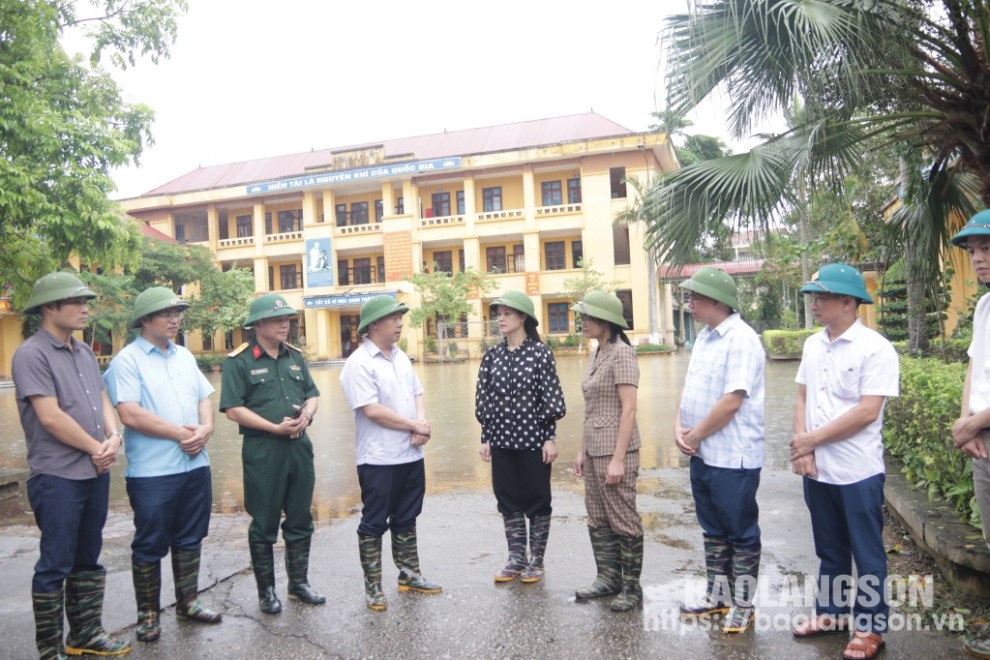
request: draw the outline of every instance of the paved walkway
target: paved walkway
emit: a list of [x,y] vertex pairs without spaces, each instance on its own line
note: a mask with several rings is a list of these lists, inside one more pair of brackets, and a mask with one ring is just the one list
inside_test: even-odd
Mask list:
[[[626,614],[612,614],[606,602],[574,603],[573,592],[593,579],[594,565],[584,521],[582,496],[578,490],[557,489],[547,561],[548,572],[542,583],[494,585],[491,576],[504,559],[504,540],[493,497],[488,491],[456,491],[429,495],[419,523],[421,560],[426,576],[444,585],[442,596],[400,594],[395,589],[396,569],[386,557],[383,575],[390,608],[382,614],[365,609],[356,538],[357,516],[341,519],[317,529],[310,577],[314,586],[329,597],[327,606],[311,607],[286,599],[284,572],[280,569],[276,581],[285,609],[279,617],[260,614],[246,546],[247,520],[243,514],[216,515],[204,550],[203,601],[225,613],[222,625],[202,626],[176,620],[173,606],[163,611],[163,635],[157,644],[135,644],[134,658],[318,658],[325,657],[484,658],[537,657],[577,659],[584,658],[840,658],[845,643],[841,635],[797,642],[787,630],[792,617],[809,611],[796,605],[772,606],[781,586],[818,568],[799,479],[790,473],[764,471],[760,494],[764,550],[762,572],[769,589],[761,608],[760,628],[734,637],[691,624],[675,614],[687,580],[696,585],[703,574],[701,535],[694,519],[686,469],[645,470],[640,480],[639,506],[646,525],[646,553],[643,582],[647,597],[644,610]],[[29,591],[37,540],[33,525],[0,526],[0,658],[36,658]],[[110,573],[104,620],[107,626],[134,641],[134,602],[129,567],[130,514],[127,509],[113,512],[106,528],[105,563]],[[885,658],[959,658],[959,638],[927,630],[890,632]],[[165,568],[162,604],[172,605],[171,577]]]

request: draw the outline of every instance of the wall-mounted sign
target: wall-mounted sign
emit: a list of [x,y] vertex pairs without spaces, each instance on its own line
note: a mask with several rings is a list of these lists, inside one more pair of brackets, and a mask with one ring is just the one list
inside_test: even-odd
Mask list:
[[336,294],[324,296],[304,298],[304,308],[350,307],[362,305],[369,300],[377,296],[386,295],[396,298],[397,291],[379,291],[372,292],[349,294]]
[[306,284],[307,288],[333,286],[334,282],[332,258],[332,244],[330,238],[306,239]]
[[406,175],[413,175],[461,167],[461,156],[450,158],[390,164],[350,170],[326,172],[248,185],[245,190],[249,194],[286,191],[338,183],[342,183]]

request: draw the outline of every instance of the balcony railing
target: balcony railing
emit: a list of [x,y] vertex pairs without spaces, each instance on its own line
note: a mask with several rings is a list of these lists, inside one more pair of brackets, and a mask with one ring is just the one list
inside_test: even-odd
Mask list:
[[483,212],[478,214],[477,219],[480,222],[490,222],[517,219],[522,219],[524,216],[524,209],[510,209],[508,210],[504,210],[489,212]]
[[291,231],[289,232],[285,232],[266,235],[265,240],[268,243],[282,242],[298,240],[302,240],[303,236],[303,231]]
[[241,246],[252,245],[254,242],[254,236],[244,236],[240,237],[222,239],[218,241],[218,248],[229,248]]
[[421,218],[420,223],[420,227],[431,227],[453,225],[463,225],[465,221],[464,215],[454,215],[450,216],[445,216]]
[[336,227],[336,233],[340,235],[347,235],[369,233],[376,233],[381,231],[381,223],[371,223],[369,224],[362,224],[339,226]]
[[536,214],[539,218],[541,216],[543,217],[555,215],[561,215],[581,213],[582,207],[581,203],[575,203],[571,204],[567,204],[550,206],[545,206],[536,208]]

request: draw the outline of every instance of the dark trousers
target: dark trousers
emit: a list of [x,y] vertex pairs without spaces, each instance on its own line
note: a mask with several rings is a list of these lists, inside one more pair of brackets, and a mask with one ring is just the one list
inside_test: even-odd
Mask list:
[[760,480],[760,469],[724,468],[709,466],[699,457],[695,456],[690,459],[690,476],[692,492],[695,502],[697,518],[705,536],[724,538],[734,547],[750,549],[759,549],[761,545],[758,521],[759,510],[756,498]]
[[357,532],[361,536],[382,536],[386,530],[391,529],[392,534],[400,534],[409,531],[415,527],[416,519],[421,512],[425,491],[425,461],[421,459],[414,462],[395,465],[373,465],[365,464],[357,466],[363,506],[362,517]]
[[204,466],[188,472],[152,477],[131,477],[126,480],[127,493],[134,513],[135,534],[131,545],[133,561],[152,563],[164,558],[170,547],[191,550],[198,549],[203,538],[208,535],[212,501],[211,473],[209,467]]
[[887,627],[888,608],[884,594],[884,585],[887,575],[887,562],[882,538],[883,522],[883,489],[886,475],[878,474],[856,483],[845,485],[826,484],[804,477],[804,495],[811,517],[816,553],[820,560],[819,591],[816,602],[817,612],[835,615],[846,614],[850,611],[849,597],[852,583],[852,563],[854,559],[857,571],[857,595],[852,607],[855,629],[883,633]]
[[310,538],[314,528],[311,510],[315,478],[313,448],[307,436],[299,438],[245,436],[242,448],[244,494],[245,508],[252,517],[249,533],[249,543],[273,545],[277,540],[280,519],[284,510],[285,516],[281,526],[285,543],[292,543]]
[[75,480],[44,474],[34,475],[27,483],[28,498],[41,534],[39,559],[35,566],[32,589],[36,593],[60,592],[68,575],[80,572],[102,570],[99,560],[102,547],[102,532],[107,516],[110,475],[106,473],[91,479]]
[[551,465],[543,462],[541,450],[515,450],[492,447],[492,480],[498,511],[504,515],[523,513],[530,518],[537,516],[548,516],[552,514],[551,477]]

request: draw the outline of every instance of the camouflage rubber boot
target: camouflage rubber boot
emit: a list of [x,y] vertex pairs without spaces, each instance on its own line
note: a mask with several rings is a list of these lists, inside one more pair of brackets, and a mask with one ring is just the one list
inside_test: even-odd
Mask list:
[[620,561],[622,568],[622,587],[618,596],[611,602],[610,610],[617,612],[622,612],[631,610],[641,605],[643,595],[640,581],[643,559],[644,540],[642,535],[635,537],[620,537]]
[[549,515],[535,516],[530,520],[529,542],[530,546],[530,561],[520,577],[522,583],[534,583],[540,581],[544,573],[544,555],[548,540],[551,519]]
[[621,588],[620,547],[619,536],[608,527],[596,528],[588,527],[597,570],[596,580],[589,587],[577,590],[575,594],[577,601],[589,600],[617,594]]
[[374,611],[384,611],[387,607],[387,602],[381,587],[381,565],[382,539],[378,536],[369,536],[359,535],[359,551],[362,568],[364,573],[366,601],[367,607]]
[[696,616],[716,614],[724,614],[729,611],[732,600],[729,578],[732,561],[732,547],[726,538],[704,536],[706,571],[706,594],[699,602],[685,603],[680,606],[681,613]]
[[65,649],[67,655],[80,655],[84,653],[99,655],[121,655],[129,653],[131,649],[129,642],[119,640],[109,635],[102,626],[102,614],[106,575],[105,569],[71,574],[66,579],[65,607],[69,625],[69,632],[66,640]]
[[171,548],[171,559],[172,563],[176,598],[176,613],[177,617],[201,623],[212,624],[221,622],[222,617],[221,613],[206,608],[198,598],[198,582],[201,558],[201,548],[198,546],[190,549]]
[[275,592],[274,554],[272,545],[265,543],[250,543],[249,547],[257,586],[260,610],[267,614],[279,614],[283,607]]
[[398,584],[398,590],[403,592],[408,591],[430,594],[442,593],[442,587],[438,584],[430,582],[422,576],[418,557],[417,538],[416,527],[404,533],[391,533],[393,559],[399,571]]
[[288,590],[290,597],[310,605],[319,605],[326,603],[326,598],[314,590],[308,581],[308,571],[311,543],[311,537],[286,544],[285,564],[289,583]]
[[61,660],[66,658],[63,642],[63,626],[64,594],[63,590],[55,592],[45,593],[32,592],[32,598],[36,632],[36,644],[41,660]]
[[752,548],[744,548],[736,547],[732,549],[731,579],[733,598],[733,605],[723,621],[721,627],[723,633],[738,633],[745,632],[751,625],[755,610],[752,600],[756,593],[762,547],[758,545]]
[[503,521],[509,556],[506,564],[494,577],[495,582],[507,582],[513,580],[526,569],[527,539],[526,519],[524,513],[517,513],[508,515],[503,514]]
[[153,642],[158,640],[161,634],[160,621],[160,598],[161,582],[160,561],[150,562],[137,562],[132,560],[132,574],[137,606],[137,621],[136,638],[142,642]]

